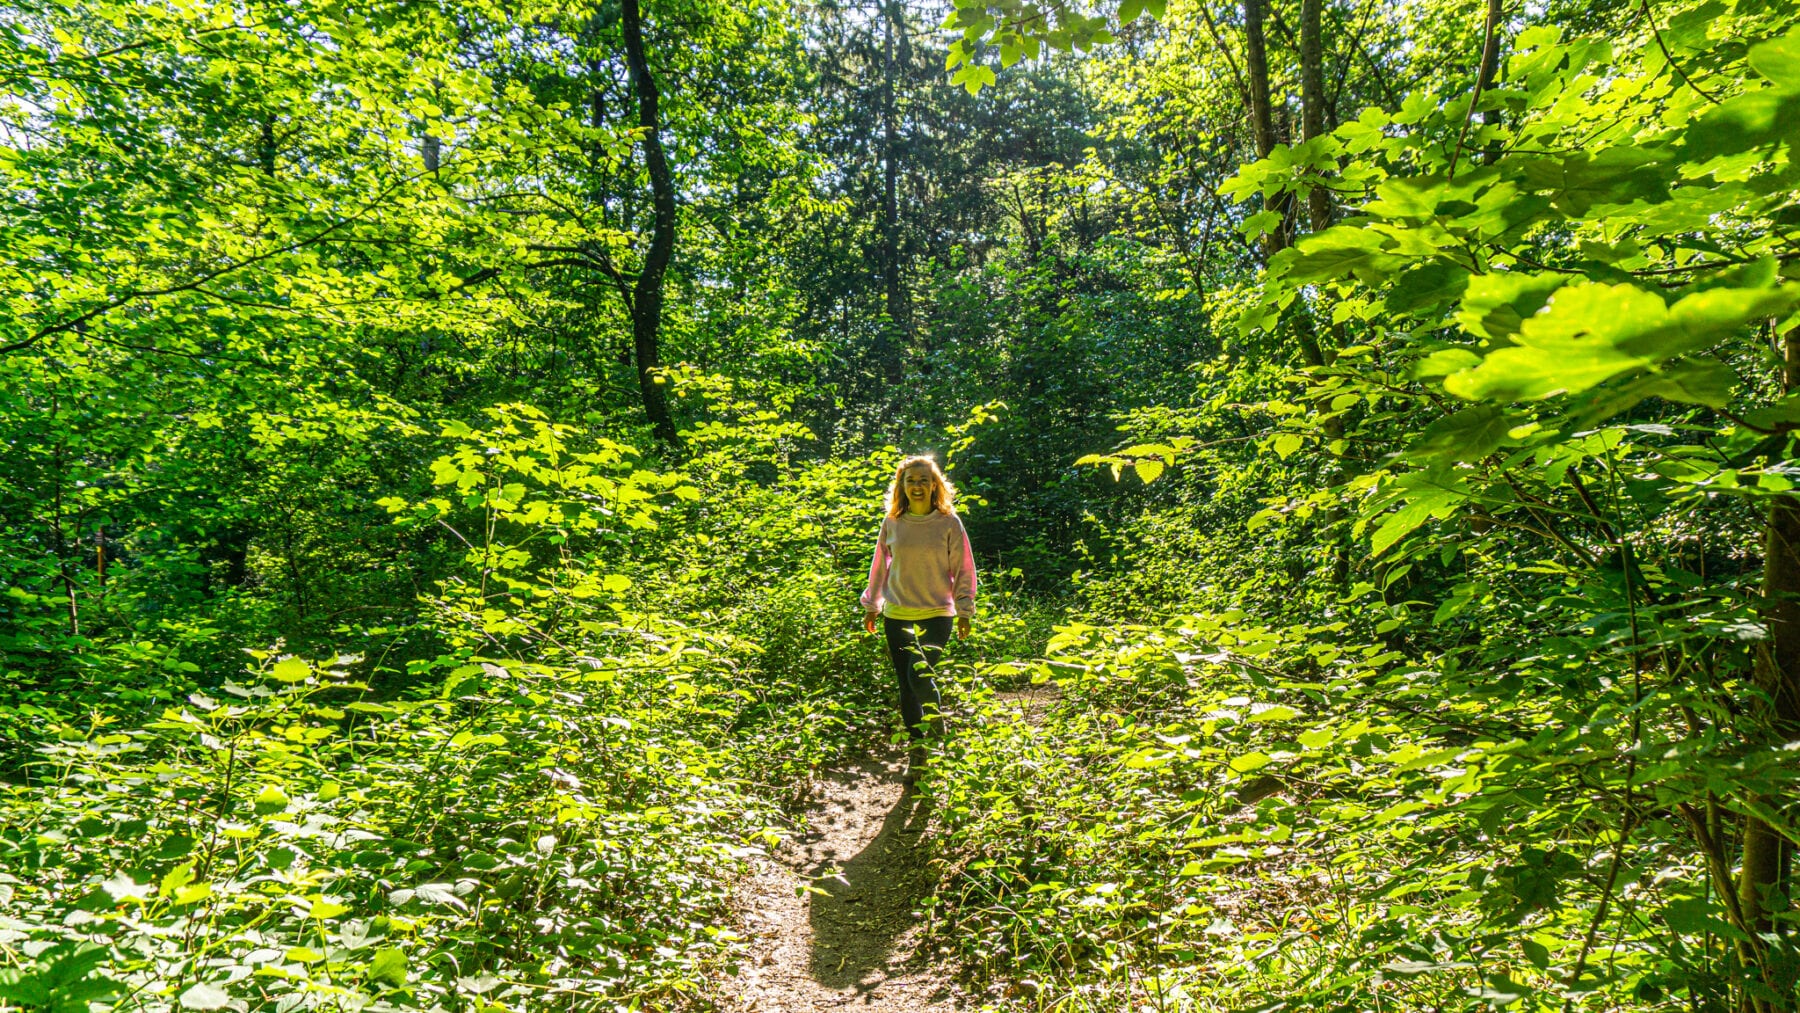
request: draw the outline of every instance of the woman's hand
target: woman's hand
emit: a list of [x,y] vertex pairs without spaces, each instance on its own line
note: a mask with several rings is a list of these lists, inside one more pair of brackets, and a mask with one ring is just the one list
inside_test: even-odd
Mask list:
[[972,627],[972,622],[969,616],[958,616],[956,626],[958,639],[965,639],[970,635]]
[[863,625],[868,633],[873,634],[876,632],[876,623],[880,613],[876,611],[869,610],[865,610]]

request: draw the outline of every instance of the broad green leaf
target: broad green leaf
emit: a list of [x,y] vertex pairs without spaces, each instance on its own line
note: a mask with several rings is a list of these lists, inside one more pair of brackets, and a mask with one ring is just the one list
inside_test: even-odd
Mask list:
[[1491,405],[1480,405],[1461,410],[1428,426],[1407,453],[1408,458],[1426,461],[1476,461],[1489,455],[1509,441],[1509,433],[1516,423],[1499,408]]
[[1308,749],[1321,749],[1331,744],[1336,736],[1330,727],[1321,727],[1300,732],[1296,738],[1300,745]]
[[1697,935],[1712,934],[1731,939],[1744,939],[1744,934],[1729,923],[1720,907],[1705,898],[1681,898],[1671,901],[1663,910],[1663,919],[1672,931],[1685,935]]
[[256,811],[260,814],[268,814],[285,810],[291,801],[288,796],[279,786],[271,785],[266,785],[258,792],[253,801]]
[[1247,216],[1238,226],[1238,230],[1246,239],[1256,240],[1278,228],[1282,223],[1282,215],[1275,211],[1265,210]]
[[1686,131],[1685,142],[1695,162],[1741,152],[1746,152],[1789,141],[1800,132],[1800,91],[1789,91],[1779,88],[1768,88],[1734,96],[1702,113]]
[[1465,291],[1456,320],[1465,330],[1478,337],[1492,339],[1509,339],[1518,332],[1524,320],[1541,311],[1556,291],[1570,282],[1567,276],[1553,273],[1496,272],[1472,277]]
[[369,980],[397,987],[405,986],[408,975],[408,961],[405,952],[396,948],[384,948],[377,951],[370,964],[367,976]]
[[1620,205],[1638,202],[1655,203],[1667,199],[1674,172],[1666,162],[1670,157],[1666,152],[1649,148],[1623,145],[1592,151],[1579,151],[1557,157],[1521,158],[1508,163],[1514,179],[1521,187],[1542,193],[1559,210],[1573,217],[1583,217],[1597,205]]
[[1466,493],[1453,488],[1422,488],[1410,495],[1402,507],[1385,516],[1372,537],[1370,555],[1378,557],[1395,543],[1430,519],[1448,517],[1466,498]]
[[159,883],[158,893],[159,897],[169,898],[194,881],[195,863],[187,862],[174,867],[164,874]]
[[1580,412],[1585,424],[1595,424],[1631,408],[1646,398],[1659,397],[1673,402],[1699,404],[1721,409],[1729,404],[1738,379],[1737,373],[1724,363],[1713,359],[1686,359],[1617,386],[1597,390],[1591,406]]
[[1389,219],[1426,219],[1437,215],[1439,206],[1449,195],[1445,179],[1440,176],[1417,176],[1413,177],[1397,177],[1383,182],[1376,189],[1376,198],[1364,205],[1362,209],[1365,213]]
[[1250,752],[1232,758],[1228,763],[1231,769],[1240,773],[1246,773],[1265,767],[1271,762],[1271,758],[1266,754],[1261,752]]
[[1403,801],[1389,806],[1374,814],[1371,818],[1374,823],[1379,824],[1389,823],[1411,813],[1429,808],[1423,803],[1412,801]]
[[226,1007],[232,1001],[229,993],[214,985],[206,983],[195,983],[179,995],[179,1003],[182,1008],[193,1010],[214,1010]]
[[1434,352],[1423,359],[1415,366],[1412,374],[1415,379],[1425,379],[1441,377],[1467,369],[1479,364],[1482,356],[1471,350],[1462,348],[1450,348]]
[[1504,975],[1496,975],[1490,978],[1487,986],[1463,989],[1464,993],[1480,1000],[1497,1009],[1502,1009],[1522,1001],[1535,992],[1531,988],[1512,981]]
[[1394,314],[1415,314],[1460,297],[1468,286],[1471,276],[1468,270],[1460,265],[1440,260],[1434,260],[1404,271],[1387,289],[1386,308]]
[[1558,289],[1543,311],[1523,322],[1517,338],[1518,346],[1492,351],[1478,367],[1445,378],[1445,390],[1466,399],[1506,401],[1535,400],[1561,393],[1578,393],[1619,375],[1708,347],[1753,320],[1776,315],[1794,304],[1793,291],[1782,288],[1744,289],[1712,289],[1687,295],[1670,308],[1659,295],[1631,285],[1586,283]]
[[1383,284],[1396,270],[1407,262],[1405,258],[1386,251],[1387,237],[1373,230],[1349,225],[1341,225],[1302,239],[1293,247],[1278,254],[1268,267],[1271,275],[1281,277],[1295,284],[1310,284],[1328,281],[1340,281],[1350,274],[1370,285]]
[[1780,91],[1788,93],[1800,93],[1800,28],[1790,30],[1786,35],[1762,43],[1751,48],[1748,58],[1750,65]]

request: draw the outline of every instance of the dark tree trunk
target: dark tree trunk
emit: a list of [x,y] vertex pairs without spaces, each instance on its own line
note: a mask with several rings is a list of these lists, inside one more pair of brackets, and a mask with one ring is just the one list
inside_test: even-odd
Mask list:
[[265,175],[273,176],[276,170],[277,148],[272,114],[266,114],[261,121],[258,138],[258,164]]
[[[1503,16],[1502,0],[1488,0],[1487,4],[1484,43],[1478,79],[1480,92],[1484,93],[1495,85],[1498,74],[1500,58],[1500,29]],[[1484,152],[1485,161],[1491,164],[1500,156],[1501,146],[1497,140],[1490,141]],[[1483,111],[1483,124],[1494,125],[1500,123],[1501,115],[1496,108]]]
[[898,179],[896,110],[895,105],[896,35],[905,28],[899,21],[903,15],[899,0],[889,0],[884,9],[882,116],[883,153],[882,242],[884,305],[887,320],[879,340],[878,353],[885,376],[890,383],[897,383],[903,378],[900,351],[901,336],[906,332],[904,294],[902,286],[898,226],[897,185]]
[[1267,157],[1277,142],[1273,123],[1266,44],[1266,29],[1267,0],[1244,0],[1243,7],[1246,38],[1245,50],[1247,86],[1252,124],[1258,157]]
[[677,222],[674,184],[660,136],[659,94],[645,57],[639,0],[622,0],[622,24],[627,63],[637,98],[645,165],[651,182],[654,214],[650,244],[634,286],[631,309],[634,351],[640,392],[647,417],[658,440],[673,447],[679,438],[668,405],[666,393],[655,372],[661,367],[659,344],[660,318],[664,300],[664,279],[675,246]]
[[[1245,87],[1250,103],[1250,113],[1258,158],[1267,158],[1279,141],[1274,122],[1266,41],[1265,23],[1268,12],[1268,0],[1244,0],[1243,7],[1246,40],[1245,51]],[[1263,252],[1265,263],[1291,244],[1294,227],[1295,206],[1291,194],[1283,193],[1270,199],[1266,207],[1280,216],[1279,224],[1263,236]],[[1302,326],[1299,337],[1303,357],[1309,366],[1325,365],[1319,343],[1308,327]]]
[[[1755,675],[1758,698],[1746,712],[1750,722],[1747,737],[1753,741],[1790,740],[1800,736],[1800,501],[1783,495],[1770,508],[1765,535],[1765,565],[1761,612],[1769,632],[1756,658]],[[1771,931],[1774,916],[1792,905],[1784,890],[1785,841],[1780,832],[1764,820],[1752,815],[1745,817],[1737,901],[1744,925],[1753,935]],[[1786,996],[1785,1002],[1747,997],[1740,1008],[1764,1013],[1794,1009],[1792,980],[1782,981],[1782,972],[1771,966],[1764,946],[1746,941],[1739,952],[1769,987]],[[1784,388],[1790,392],[1800,388],[1800,327],[1782,336]],[[1765,795],[1751,799],[1764,809],[1780,811],[1791,805],[1791,799]]]
[[[1324,80],[1321,8],[1323,0],[1302,0],[1300,20],[1300,50],[1302,97],[1302,138],[1309,140],[1325,134],[1328,112]],[[1321,184],[1309,191],[1308,204],[1311,231],[1318,232],[1329,227],[1333,211],[1332,192]]]
[[[1257,158],[1267,158],[1279,141],[1275,127],[1270,85],[1270,76],[1266,45],[1267,0],[1243,0],[1245,35],[1245,76]],[[1288,246],[1291,229],[1292,201],[1284,193],[1271,200],[1268,209],[1282,215],[1282,222],[1264,235],[1263,246],[1265,261]]]
[[[1326,133],[1328,99],[1324,87],[1321,0],[1302,0],[1299,37],[1302,102],[1302,139],[1310,140]],[[1341,342],[1331,345],[1329,352],[1319,335],[1322,328],[1310,316],[1301,326],[1301,347],[1308,365],[1317,367],[1329,364]],[[1324,186],[1322,178],[1315,178],[1315,185],[1308,194],[1308,224],[1312,232],[1320,232],[1330,227],[1334,209],[1331,191]],[[1327,422],[1327,434],[1334,439],[1342,435],[1342,423],[1333,418]]]

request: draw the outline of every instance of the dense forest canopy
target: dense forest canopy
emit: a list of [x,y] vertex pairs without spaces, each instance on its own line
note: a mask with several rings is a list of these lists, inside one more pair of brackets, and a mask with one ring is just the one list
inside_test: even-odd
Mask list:
[[[983,576],[975,632],[946,658],[950,724],[917,788],[934,805],[923,933],[972,1002],[998,1009],[1671,1009],[1768,1013],[1800,1010],[1800,550],[1800,9],[1791,0],[1457,3],[1442,0],[742,1],[13,0],[0,23],[0,1010],[731,1009],[751,939],[740,904],[745,871],[803,831],[824,770],[889,745],[892,686],[855,604],[896,460],[930,452],[947,467]],[[1050,702],[1027,714],[1009,693],[1034,684]]]

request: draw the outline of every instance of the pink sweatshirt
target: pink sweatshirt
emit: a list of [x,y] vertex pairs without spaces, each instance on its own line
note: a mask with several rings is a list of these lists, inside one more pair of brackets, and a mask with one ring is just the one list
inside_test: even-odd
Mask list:
[[905,513],[883,520],[867,583],[860,600],[865,610],[878,611],[889,618],[911,620],[945,616],[973,617],[976,586],[976,569],[968,537],[959,516],[935,512],[922,515]]

